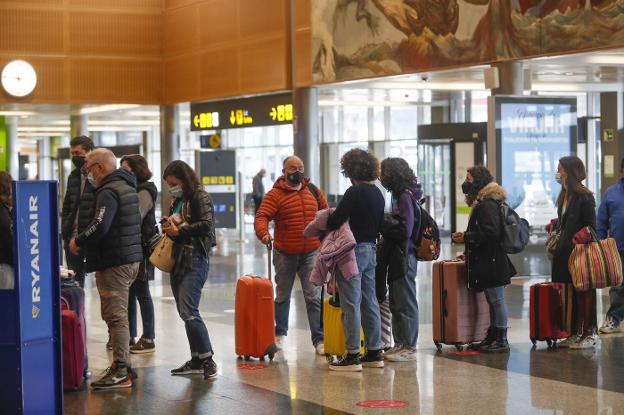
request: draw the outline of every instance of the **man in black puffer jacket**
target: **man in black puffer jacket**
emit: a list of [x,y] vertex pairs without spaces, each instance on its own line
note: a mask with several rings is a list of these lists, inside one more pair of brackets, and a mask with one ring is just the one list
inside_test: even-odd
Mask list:
[[87,271],[96,271],[95,278],[101,302],[102,317],[106,322],[110,333],[113,350],[114,362],[103,378],[90,385],[97,389],[123,388],[132,386],[131,372],[129,368],[129,325],[127,312],[129,288],[136,278],[143,255],[141,236],[141,220],[135,175],[124,169],[116,169],[116,158],[109,149],[96,149],[87,156],[85,168],[88,172],[89,180],[96,188],[95,216],[86,229],[70,242],[70,250],[75,255],[85,248],[87,252]]
[[84,167],[86,156],[95,148],[92,140],[86,136],[77,136],[70,141],[70,153],[72,157],[72,162],[76,168],[70,173],[67,183],[65,196],[63,200],[61,219],[61,231],[68,268],[75,272],[77,282],[84,288],[85,272],[85,252],[74,255],[69,251],[69,242],[85,229],[93,218],[95,199],[94,189],[87,179],[87,173]]

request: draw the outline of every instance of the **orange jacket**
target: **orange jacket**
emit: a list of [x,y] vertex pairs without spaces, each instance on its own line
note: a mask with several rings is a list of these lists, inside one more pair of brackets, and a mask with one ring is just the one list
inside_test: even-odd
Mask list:
[[[320,247],[320,241],[318,237],[304,237],[303,232],[305,228],[314,218],[318,209],[318,203],[313,193],[308,187],[309,179],[305,178],[302,182],[301,190],[292,189],[286,185],[284,176],[280,176],[274,184],[273,188],[266,194],[256,214],[254,226],[257,237],[261,240],[269,233],[268,226],[270,221],[274,220],[275,225],[274,240],[274,247],[281,252],[288,254],[300,254],[312,252]],[[323,193],[319,190],[319,198],[321,209],[326,209],[328,205]]]

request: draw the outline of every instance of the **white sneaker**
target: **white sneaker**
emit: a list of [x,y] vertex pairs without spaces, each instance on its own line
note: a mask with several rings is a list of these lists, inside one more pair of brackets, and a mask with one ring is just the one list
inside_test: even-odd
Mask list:
[[402,362],[417,361],[417,354],[415,349],[411,349],[406,347],[400,351],[385,357],[385,361],[386,360],[393,362]]
[[319,342],[315,346],[314,345],[316,354],[320,356],[324,356],[325,355],[324,344],[323,342]]
[[571,345],[576,343],[580,341],[580,336],[578,335],[572,335],[567,338],[557,343],[556,346],[559,348],[569,348]]
[[619,332],[621,331],[619,324],[616,323],[611,317],[607,316],[604,321],[602,325],[599,329],[599,333],[608,334]]
[[384,352],[384,357],[386,357],[390,355],[395,354],[403,350],[403,346],[401,345],[395,345],[395,346],[388,350],[389,351]]
[[570,344],[569,348],[574,350],[591,349],[595,347],[596,343],[596,339],[592,336],[590,335],[575,343],[571,344]]
[[283,341],[285,336],[276,336],[275,339],[275,344],[278,350],[282,350],[283,348]]

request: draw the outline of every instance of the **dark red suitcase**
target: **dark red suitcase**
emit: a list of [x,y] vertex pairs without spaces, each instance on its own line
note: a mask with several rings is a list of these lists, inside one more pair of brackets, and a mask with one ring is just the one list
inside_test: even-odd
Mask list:
[[552,347],[556,344],[556,340],[567,338],[570,334],[566,329],[563,319],[564,313],[564,307],[571,306],[564,300],[566,297],[566,284],[552,283],[540,283],[530,286],[530,336],[531,342],[535,345],[537,341],[547,341],[548,347]]
[[63,360],[63,382],[64,390],[77,390],[83,382],[84,378],[84,351],[85,349],[80,321],[74,311],[63,309],[61,313],[62,321],[62,338]]
[[88,361],[87,342],[86,327],[85,304],[85,294],[84,289],[80,287],[77,283],[70,285],[65,281],[61,286],[61,293],[62,301],[66,304],[67,309],[75,312],[80,323],[81,327],[84,345],[84,366],[83,368],[86,375],[88,371]]

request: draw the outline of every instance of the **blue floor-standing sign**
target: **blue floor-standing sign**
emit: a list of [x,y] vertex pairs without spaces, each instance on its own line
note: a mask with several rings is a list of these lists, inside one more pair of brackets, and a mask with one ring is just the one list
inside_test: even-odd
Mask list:
[[61,414],[63,410],[60,301],[58,222],[58,182],[43,181],[13,182],[13,215],[16,281],[13,290],[0,290],[0,314],[4,322],[0,331],[0,414]]

